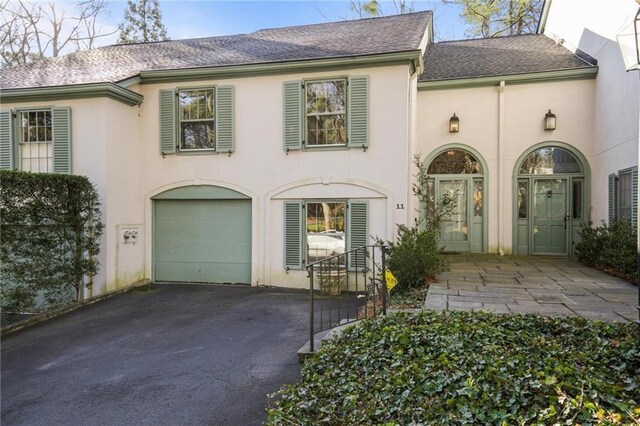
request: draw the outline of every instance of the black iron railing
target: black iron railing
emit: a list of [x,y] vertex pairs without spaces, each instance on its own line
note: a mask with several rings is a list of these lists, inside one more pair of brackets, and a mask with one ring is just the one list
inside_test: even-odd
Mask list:
[[387,290],[385,273],[386,265],[386,246],[376,245],[370,245],[356,248],[344,253],[327,257],[309,264],[306,268],[308,273],[310,296],[310,351],[314,352],[314,338],[317,333],[342,325],[362,319],[376,316],[381,313],[386,316],[387,300]]

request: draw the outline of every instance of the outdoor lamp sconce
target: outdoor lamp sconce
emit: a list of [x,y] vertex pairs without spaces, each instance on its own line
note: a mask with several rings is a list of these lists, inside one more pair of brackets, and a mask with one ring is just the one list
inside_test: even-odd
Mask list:
[[449,132],[451,133],[455,133],[459,132],[459,119],[456,115],[455,112],[451,118],[450,117],[449,124]]
[[547,131],[555,130],[556,128],[556,115],[552,113],[550,109],[549,110],[545,115],[544,126],[544,130]]

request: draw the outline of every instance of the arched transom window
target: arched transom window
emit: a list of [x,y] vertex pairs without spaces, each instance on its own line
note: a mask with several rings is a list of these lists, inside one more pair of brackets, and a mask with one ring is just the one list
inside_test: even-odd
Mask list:
[[578,174],[582,173],[580,162],[572,153],[565,149],[557,147],[545,147],[534,151],[525,158],[519,172],[522,175],[539,175],[562,174]]
[[429,175],[440,174],[483,174],[482,165],[470,152],[459,149],[450,149],[439,154],[430,164],[427,172]]

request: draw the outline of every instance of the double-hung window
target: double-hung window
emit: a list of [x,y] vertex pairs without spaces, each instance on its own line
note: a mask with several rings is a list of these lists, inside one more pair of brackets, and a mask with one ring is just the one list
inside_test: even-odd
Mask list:
[[168,89],[159,91],[160,151],[163,156],[168,154],[201,152],[202,153],[226,153],[231,154],[235,149],[234,114],[234,86],[216,86],[211,87]]
[[346,91],[347,83],[345,79],[312,81],[306,82],[305,94],[306,106],[306,147],[325,146],[337,146],[346,145],[347,138],[346,129],[346,114],[347,106]]
[[369,108],[369,76],[351,76],[349,77],[288,81],[284,82],[283,93],[284,110],[283,131],[284,147],[285,151],[306,149],[311,150],[326,148],[359,148],[366,150],[369,146],[368,118]]
[[637,222],[638,180],[638,175],[637,167],[621,170],[616,174],[609,175],[609,224],[617,220],[625,220],[629,221],[635,226]]
[[0,111],[0,169],[14,169],[31,172],[46,173],[71,173],[71,110],[67,107],[44,107],[40,108],[28,108]]
[[215,131],[214,88],[210,89],[182,90],[178,91],[180,145],[179,149],[183,151],[202,150],[215,150]]

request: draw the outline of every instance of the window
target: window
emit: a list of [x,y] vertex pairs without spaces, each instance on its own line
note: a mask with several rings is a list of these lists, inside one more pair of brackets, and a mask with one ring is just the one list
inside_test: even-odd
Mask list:
[[39,110],[37,111],[25,111],[19,112],[19,163],[19,169],[24,171],[39,172],[53,172],[53,150],[52,117],[51,110]]
[[201,152],[202,153],[212,153],[221,152],[231,154],[235,149],[234,112],[234,86],[217,86],[206,88],[163,89],[159,91],[160,127],[159,137],[160,153],[164,157],[168,154]]
[[610,174],[608,186],[609,196],[609,222],[610,224],[617,220],[628,220],[635,226],[637,222],[637,200],[638,193],[637,189],[638,183],[638,176],[637,167],[621,170],[616,174]]
[[180,90],[178,93],[179,104],[180,138],[180,150],[215,150],[215,124],[214,101],[214,89],[201,89],[197,90]]
[[45,108],[30,108],[0,111],[0,169],[15,169],[32,172],[51,173],[71,173],[71,110],[67,107],[49,107]]
[[520,175],[535,175],[558,174],[577,174],[582,173],[580,163],[572,153],[565,149],[557,147],[544,147],[533,152],[523,161],[520,171]]
[[306,143],[308,147],[333,145],[345,145],[347,140],[346,131],[346,80],[342,79],[338,80],[316,81],[306,83]]
[[428,170],[428,174],[482,174],[483,172],[481,163],[470,153],[466,151],[457,149],[451,149],[440,154],[430,163]]
[[[369,230],[368,223],[368,202],[357,200],[346,201],[330,200],[299,200],[284,202],[284,265],[285,269],[302,269],[309,264],[326,258],[344,253],[351,249],[368,245]],[[364,265],[364,260],[359,256],[353,256],[349,261],[350,268],[357,264]]]
[[286,152],[303,149],[316,150],[320,147],[359,148],[366,152],[369,145],[369,114],[369,76],[349,76],[351,77],[319,80],[304,80],[287,81],[283,83],[283,147]]

